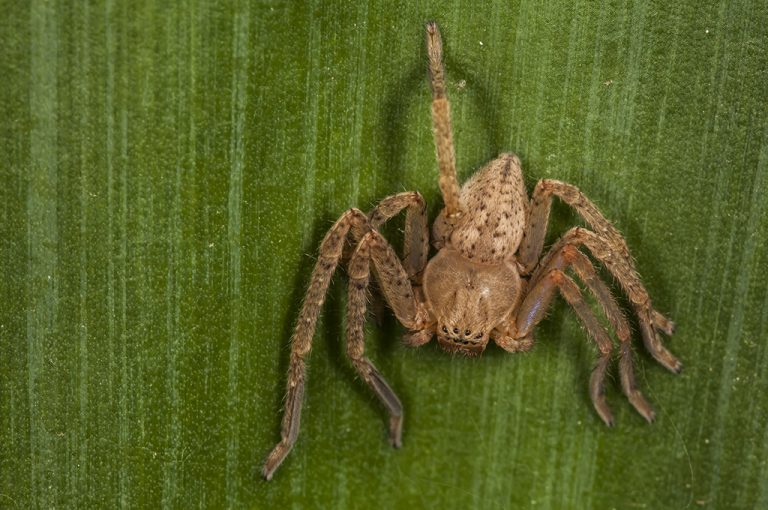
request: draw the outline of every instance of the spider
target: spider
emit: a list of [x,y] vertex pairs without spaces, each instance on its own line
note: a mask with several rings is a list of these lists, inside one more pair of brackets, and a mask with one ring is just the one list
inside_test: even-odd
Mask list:
[[[400,448],[403,416],[401,401],[365,354],[364,329],[368,288],[372,272],[384,299],[407,331],[402,342],[409,347],[423,346],[435,336],[443,350],[472,357],[480,355],[491,341],[510,353],[530,350],[534,343],[533,330],[543,318],[557,292],[571,306],[600,352],[589,382],[589,394],[598,415],[610,427],[614,420],[604,395],[604,383],[614,349],[611,339],[583,298],[581,290],[568,273],[574,274],[595,297],[619,341],[618,357],[621,388],[631,404],[648,422],[654,421],[654,411],[635,383],[630,328],[614,297],[581,248],[585,248],[617,279],[637,317],[645,347],[660,364],[677,374],[683,366],[662,344],[659,333],[673,334],[674,323],[652,307],[651,300],[636,271],[625,240],[594,204],[574,186],[557,180],[540,180],[528,200],[518,156],[510,153],[503,154],[480,169],[460,188],[456,177],[454,149],[442,57],[442,41],[436,22],[426,24],[426,39],[432,95],[432,117],[440,186],[444,207],[432,225],[432,244],[438,253],[428,261],[429,235],[425,201],[418,192],[404,192],[385,198],[367,215],[358,209],[349,209],[339,218],[324,237],[292,338],[281,440],[266,458],[261,475],[268,481],[291,450],[298,436],[308,354],[317,320],[332,275],[342,259],[348,239],[354,244],[348,262],[347,353],[355,369],[389,413],[389,442]],[[553,195],[570,205],[591,227],[569,229],[542,257],[543,245]],[[378,228],[405,209],[404,252],[400,259]]]

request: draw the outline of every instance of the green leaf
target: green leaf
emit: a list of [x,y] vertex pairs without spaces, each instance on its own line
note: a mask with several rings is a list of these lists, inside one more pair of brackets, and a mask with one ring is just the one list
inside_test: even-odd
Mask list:
[[[768,508],[768,199],[768,10],[764,2],[549,2],[367,2],[34,2],[4,2],[0,22],[0,178],[0,478],[0,507],[39,507],[626,508]],[[531,353],[510,356],[493,347],[477,360],[448,357],[431,344],[415,351],[399,345],[402,330],[392,318],[368,330],[368,353],[404,402],[404,447],[397,451],[386,445],[383,409],[347,363],[344,344],[345,277],[335,279],[313,344],[300,440],[271,483],[257,478],[263,458],[278,439],[291,332],[322,235],[347,207],[369,209],[385,196],[407,189],[423,192],[433,217],[440,207],[431,130],[423,25],[436,19],[442,28],[461,179],[504,150],[520,154],[530,190],[539,178],[558,178],[579,186],[624,233],[656,306],[677,321],[678,331],[667,343],[687,367],[680,377],[668,373],[637,344],[640,385],[657,409],[657,423],[648,426],[611,382],[608,395],[618,426],[606,429],[591,407],[586,387],[596,351],[569,309],[560,301],[540,328]],[[563,205],[556,206],[551,239],[578,221]]]

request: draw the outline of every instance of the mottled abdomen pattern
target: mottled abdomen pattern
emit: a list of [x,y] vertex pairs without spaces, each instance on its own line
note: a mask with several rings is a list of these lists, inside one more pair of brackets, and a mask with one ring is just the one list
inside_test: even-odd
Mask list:
[[503,154],[498,158],[491,161],[462,186],[460,196],[462,214],[450,236],[450,244],[466,257],[477,262],[495,264],[512,257],[515,253],[521,241],[528,214],[528,200],[524,185],[519,158],[513,154]]

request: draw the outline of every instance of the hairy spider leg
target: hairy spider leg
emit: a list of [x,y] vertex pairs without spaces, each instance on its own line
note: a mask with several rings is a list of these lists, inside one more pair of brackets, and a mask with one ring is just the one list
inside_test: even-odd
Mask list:
[[424,200],[419,193],[405,192],[385,198],[368,216],[358,209],[348,209],[329,230],[320,245],[318,259],[313,270],[309,285],[292,338],[284,412],[281,428],[281,439],[266,458],[262,471],[263,478],[269,480],[291,450],[297,439],[300,427],[301,409],[306,378],[306,358],[310,351],[317,320],[332,276],[342,256],[347,238],[351,236],[357,242],[367,234],[401,211],[406,208],[406,226],[404,247],[406,264],[414,274],[421,273],[426,262],[428,246],[428,234]]
[[385,298],[399,321],[410,330],[422,330],[428,320],[428,315],[422,304],[416,298],[408,274],[388,242],[378,232],[372,230],[361,239],[348,265],[349,281],[347,319],[347,353],[358,373],[371,388],[389,413],[389,433],[390,443],[397,448],[401,446],[403,412],[400,401],[385,379],[365,355],[364,327],[365,323],[367,290],[370,279],[370,266],[373,265],[376,276]]
[[[669,331],[670,322],[652,308],[650,297],[642,283],[633,265],[627,257],[617,256],[614,246],[602,236],[588,229],[576,227],[565,233],[551,249],[549,253],[556,254],[564,245],[585,246],[595,258],[606,267],[616,279],[629,299],[631,305],[638,319],[644,344],[649,353],[663,366],[674,373],[679,373],[682,369],[682,363],[664,346],[658,333]],[[544,267],[548,261],[546,256],[539,267]],[[533,274],[532,279],[538,278],[538,270]]]
[[613,345],[606,331],[599,323],[593,312],[584,300],[579,288],[572,279],[559,269],[552,269],[543,276],[534,286],[530,288],[516,316],[517,333],[521,337],[528,337],[537,324],[544,318],[550,306],[555,293],[558,290],[572,308],[599,349],[600,355],[590,379],[590,394],[594,407],[601,418],[608,426],[613,426],[613,416],[609,407],[606,402],[604,392],[604,382],[608,367],[610,363]]
[[633,406],[649,423],[655,419],[655,414],[651,406],[637,387],[634,374],[633,357],[631,346],[631,332],[626,318],[620,309],[607,285],[598,275],[588,257],[572,245],[567,244],[545,257],[547,262],[537,274],[537,278],[531,280],[530,284],[535,287],[542,277],[555,269],[565,271],[571,268],[585,284],[595,297],[605,314],[620,343],[619,358],[619,371],[622,389],[627,398]]
[[284,412],[281,428],[281,440],[273,449],[265,461],[262,471],[263,478],[270,480],[274,472],[292,448],[298,436],[306,375],[306,358],[310,351],[316,324],[331,278],[342,255],[346,239],[350,229],[354,227],[358,232],[362,232],[368,228],[368,220],[364,213],[357,209],[350,209],[343,214],[329,230],[320,245],[319,256],[312,273],[309,285],[292,338]]
[[550,250],[550,254],[555,253],[562,244],[583,244],[605,265],[617,280],[629,298],[638,317],[645,346],[656,360],[672,372],[679,373],[682,368],[681,362],[664,347],[658,333],[672,334],[674,330],[674,323],[652,308],[650,297],[642,283],[636,270],[626,243],[623,237],[590,200],[575,186],[555,180],[541,180],[536,185],[531,200],[531,212],[519,253],[519,261],[527,274],[546,265],[546,258],[540,260],[550,212],[552,195],[558,196],[584,218],[594,232],[583,228],[573,228],[563,236],[555,247]]
[[439,30],[435,22],[431,22],[426,25],[426,41],[429,60],[429,72],[433,98],[432,107],[433,131],[439,168],[439,185],[444,200],[446,216],[449,220],[458,216],[462,213],[459,201],[459,187],[456,174],[455,152],[453,142],[450,115],[450,105],[446,94],[445,77],[442,52],[442,42]]

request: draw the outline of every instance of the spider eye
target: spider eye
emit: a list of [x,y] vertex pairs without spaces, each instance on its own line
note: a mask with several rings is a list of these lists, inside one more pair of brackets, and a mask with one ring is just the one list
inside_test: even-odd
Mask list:
[[459,332],[459,329],[456,327],[453,328],[453,333],[456,334],[460,333]]
[[448,333],[448,328],[447,330],[446,326],[442,326],[442,330],[444,333]]
[[482,338],[483,334],[484,333],[480,332],[475,336],[475,339],[479,339]]
[[471,335],[471,331],[468,329],[464,331],[464,335],[468,337],[469,336]]

